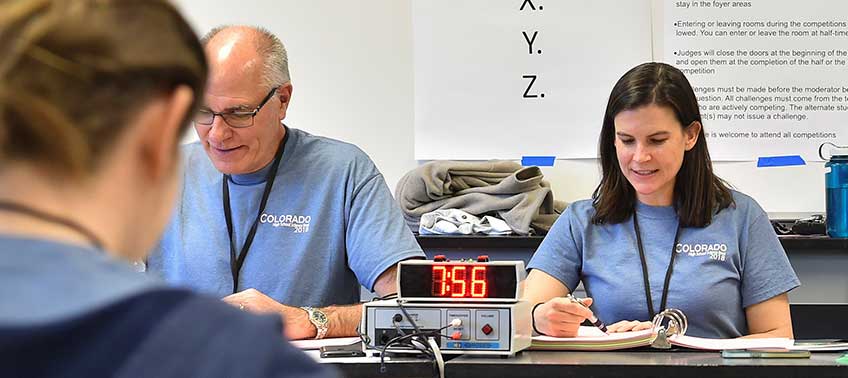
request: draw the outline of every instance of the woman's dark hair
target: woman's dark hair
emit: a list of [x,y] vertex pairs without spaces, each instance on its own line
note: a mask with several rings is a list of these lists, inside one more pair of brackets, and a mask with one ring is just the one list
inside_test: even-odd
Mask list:
[[205,55],[197,37],[177,10],[166,0],[10,0],[0,3],[0,89],[0,166],[9,161],[24,161],[38,164],[64,176],[80,177],[94,171],[137,112],[151,99],[185,85],[193,89],[194,103],[179,133],[184,133],[198,100],[202,99],[207,73]]
[[[654,104],[672,110],[683,129],[702,121],[696,97],[691,85],[681,71],[667,64],[651,62],[634,67],[622,76],[611,91],[599,139],[599,155],[602,171],[602,180],[592,195],[595,214],[592,219],[593,224],[618,223],[626,221],[634,212],[636,200],[635,190],[621,171],[616,154],[614,118],[621,112]],[[715,213],[734,204],[728,184],[714,174],[702,126],[695,146],[684,153],[682,165],[676,176],[673,203],[682,227],[703,227],[710,224]]]

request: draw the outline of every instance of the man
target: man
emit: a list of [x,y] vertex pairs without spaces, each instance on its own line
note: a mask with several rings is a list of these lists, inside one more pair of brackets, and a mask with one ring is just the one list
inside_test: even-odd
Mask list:
[[221,296],[239,309],[262,313],[279,313],[285,318],[287,335],[292,339],[353,336],[361,317],[361,305],[336,306],[358,302],[360,284],[383,296],[396,292],[396,262],[424,256],[405,223],[379,171],[367,156],[353,145],[313,135],[282,125],[292,96],[285,49],[277,38],[264,29],[240,26],[216,28],[202,38],[211,70],[204,104],[193,120],[200,140],[185,148],[185,184],[174,216],[159,247],[148,261],[148,270],[161,274],[168,282]]

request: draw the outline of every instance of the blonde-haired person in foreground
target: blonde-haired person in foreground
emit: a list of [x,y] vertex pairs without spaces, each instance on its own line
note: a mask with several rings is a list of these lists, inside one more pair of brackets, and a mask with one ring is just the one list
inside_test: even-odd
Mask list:
[[178,184],[178,143],[204,87],[207,69],[202,47],[181,15],[165,0],[29,0],[0,2],[0,149],[0,376],[204,376],[333,376],[282,339],[280,317],[259,317],[240,311],[213,299],[166,287],[145,275],[135,273],[127,262],[142,259],[157,240],[169,216]]

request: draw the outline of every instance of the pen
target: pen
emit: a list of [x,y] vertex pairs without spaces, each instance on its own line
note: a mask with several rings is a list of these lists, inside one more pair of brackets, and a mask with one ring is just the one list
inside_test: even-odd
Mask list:
[[[607,334],[607,328],[605,324],[593,314],[591,318],[588,319],[592,324],[603,332]],[[576,303],[589,310],[589,307],[584,304],[581,299],[575,297],[571,294],[569,294],[565,297],[573,303]]]

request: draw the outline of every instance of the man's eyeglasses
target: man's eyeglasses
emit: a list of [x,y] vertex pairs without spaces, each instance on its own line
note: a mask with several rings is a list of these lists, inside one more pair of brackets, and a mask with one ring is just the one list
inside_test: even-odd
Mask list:
[[198,111],[193,118],[193,121],[198,124],[205,125],[212,125],[216,116],[220,116],[229,126],[236,128],[243,128],[252,126],[254,123],[254,118],[265,104],[270,100],[279,87],[275,87],[269,92],[258,106],[253,111],[232,111],[219,113],[206,109],[202,109]]

